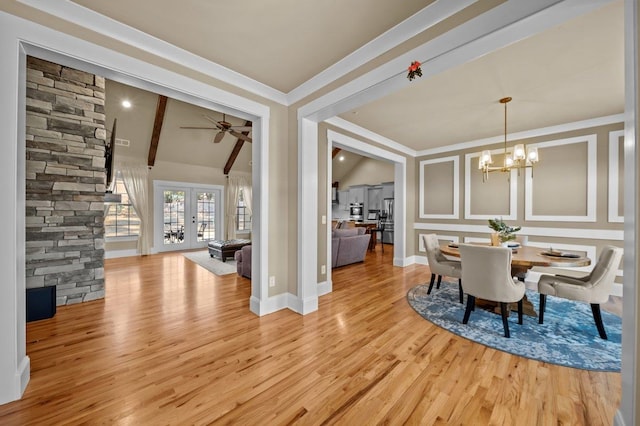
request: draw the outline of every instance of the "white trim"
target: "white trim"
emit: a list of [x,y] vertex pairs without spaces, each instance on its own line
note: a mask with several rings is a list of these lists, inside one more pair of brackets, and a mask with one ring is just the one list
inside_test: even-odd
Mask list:
[[523,0],[512,0],[501,4],[465,23],[405,53],[316,99],[298,109],[297,117],[321,121],[348,111],[402,89],[407,88],[411,84],[406,77],[406,66],[413,60],[420,60],[423,64],[423,79],[428,78],[552,27],[574,17],[579,16],[611,2],[613,0],[594,0],[587,2],[579,0],[538,0],[534,2]]
[[359,136],[370,140],[397,151],[415,158],[416,156],[416,151],[409,148],[395,141],[378,134],[339,117],[334,117],[324,120],[324,122],[331,125],[353,133]]
[[255,94],[278,103],[287,105],[286,95],[282,92],[225,67],[164,41],[68,0],[61,1],[41,0],[17,0],[21,3],[85,28],[139,49],[221,81],[244,89]]
[[471,0],[437,0],[379,36],[375,38],[345,57],[289,92],[287,96],[288,105],[294,104],[350,72],[356,69],[418,34],[439,23],[475,2]]
[[597,134],[581,136],[538,143],[530,144],[527,146],[540,148],[553,147],[571,144],[587,143],[588,156],[587,161],[587,185],[586,192],[587,198],[586,215],[582,216],[560,215],[533,215],[533,177],[531,168],[526,169],[525,180],[525,221],[535,221],[596,222],[597,162]]
[[416,264],[429,266],[428,265],[428,258],[425,256],[415,255],[411,257],[410,257],[412,264]]
[[491,239],[490,238],[474,237],[465,236],[464,239],[464,243],[490,243]]
[[[616,114],[602,117],[563,124],[508,134],[508,140],[512,142],[519,140],[532,138],[572,131],[613,124],[622,123],[624,120],[624,114]],[[447,146],[423,150],[415,152],[417,156],[423,156],[447,153],[452,151],[465,150],[504,142],[504,134],[496,136],[464,142]]]
[[[439,241],[440,240],[448,240],[452,242],[458,243],[459,241],[459,237],[457,236],[436,234]],[[418,237],[418,251],[421,252],[426,252],[426,248],[424,245],[423,239],[422,237],[429,234],[419,234]]]
[[125,249],[121,250],[105,250],[105,259],[111,259],[116,258],[129,257],[140,256],[140,253],[138,253],[137,249]]
[[[471,213],[471,184],[472,170],[474,170],[471,165],[472,159],[477,158],[481,155],[481,152],[465,153],[465,209],[464,218],[469,219],[486,220],[498,217],[502,217],[503,220],[517,220],[517,191],[518,175],[516,170],[511,170],[509,180],[509,215],[495,214],[483,215]],[[495,149],[490,151],[491,155],[504,154],[504,148],[500,149]],[[480,175],[477,179],[481,179]],[[500,177],[499,175],[495,177]]]
[[[532,227],[523,227],[519,232],[526,235],[564,238],[587,239],[594,239],[616,241],[621,241],[625,238],[622,230],[596,229],[562,228]],[[487,234],[491,232],[488,225],[470,225],[442,223],[414,223],[414,229],[419,230],[441,231],[467,233],[480,233]]]
[[130,242],[137,242],[140,236],[136,235],[132,235],[130,236],[123,236],[109,237],[105,237],[105,243],[111,243]]
[[[422,219],[459,219],[459,156],[453,156],[445,157],[420,161],[419,166],[419,217]],[[424,178],[425,166],[432,164],[442,163],[444,162],[453,162],[453,198],[452,213],[448,214],[428,214],[424,212],[424,206],[425,202],[424,197]]]
[[318,296],[321,296],[332,292],[332,282],[330,281],[324,281],[319,283],[318,284]]
[[619,138],[624,136],[624,130],[615,131],[609,132],[609,151],[608,166],[609,170],[608,175],[608,221],[614,223],[620,223],[624,222],[624,216],[619,215],[619,199],[618,195],[619,187]]

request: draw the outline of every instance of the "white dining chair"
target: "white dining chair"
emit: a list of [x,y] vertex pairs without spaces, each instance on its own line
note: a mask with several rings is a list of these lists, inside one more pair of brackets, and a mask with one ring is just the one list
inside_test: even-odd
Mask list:
[[561,275],[554,275],[544,274],[540,276],[538,283],[538,290],[540,294],[539,323],[543,325],[544,314],[546,303],[546,296],[550,295],[572,300],[590,303],[592,312],[600,337],[606,341],[607,337],[601,315],[600,304],[608,301],[609,297],[623,253],[623,248],[608,245],[603,248],[596,264],[590,274],[578,278]]
[[464,291],[467,295],[467,303],[463,319],[463,324],[467,324],[471,313],[475,306],[476,298],[497,302],[500,306],[505,338],[510,336],[508,321],[509,310],[507,304],[517,302],[518,306],[518,324],[522,324],[523,302],[525,291],[525,284],[514,279],[511,275],[511,262],[512,252],[510,248],[504,247],[483,246],[466,244],[460,244],[459,248],[462,265],[462,280],[464,284]]
[[458,280],[459,294],[459,299],[460,303],[463,303],[463,294],[461,263],[460,261],[450,260],[440,251],[439,245],[439,241],[436,234],[423,235],[423,242],[426,250],[429,267],[431,274],[430,282],[427,294],[430,294],[432,290],[436,276],[437,275],[437,288],[439,290],[443,275],[459,279]]

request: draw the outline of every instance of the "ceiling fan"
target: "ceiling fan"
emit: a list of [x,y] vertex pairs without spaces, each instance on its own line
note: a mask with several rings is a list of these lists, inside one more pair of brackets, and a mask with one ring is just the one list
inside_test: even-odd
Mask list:
[[207,115],[203,115],[204,118],[214,123],[215,127],[187,126],[181,126],[180,129],[209,129],[218,130],[218,132],[215,136],[213,142],[215,143],[219,143],[227,132],[237,138],[248,142],[252,142],[251,137],[240,132],[249,132],[252,128],[250,124],[245,126],[235,126],[226,121],[226,116],[223,112],[223,117],[221,121],[217,121]]

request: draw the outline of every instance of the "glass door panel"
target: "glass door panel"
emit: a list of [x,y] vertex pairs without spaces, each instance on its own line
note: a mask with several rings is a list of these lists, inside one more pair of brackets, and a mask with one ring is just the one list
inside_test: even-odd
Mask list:
[[163,190],[163,213],[164,235],[163,243],[165,246],[180,245],[184,245],[185,241],[185,198],[186,192],[181,190]]
[[196,241],[199,243],[214,239],[216,238],[216,192],[208,192],[196,191],[196,215],[195,220],[197,227]]

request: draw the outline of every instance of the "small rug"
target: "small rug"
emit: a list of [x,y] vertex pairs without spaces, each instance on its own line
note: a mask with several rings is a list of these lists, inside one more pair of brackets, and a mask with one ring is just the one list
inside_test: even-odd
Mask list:
[[213,273],[216,275],[224,275],[236,273],[237,269],[235,260],[227,259],[225,263],[218,259],[210,257],[207,249],[203,251],[191,252],[186,252],[182,253],[184,257],[194,262]]
[[[621,318],[608,312],[602,311],[602,316],[608,340],[601,339],[598,334],[589,304],[576,302],[547,295],[547,305],[544,317],[544,324],[538,324],[538,317],[523,316],[523,325],[517,325],[517,312],[512,312],[509,319],[510,338],[505,338],[501,316],[476,307],[471,313],[467,326],[462,323],[466,304],[459,304],[458,283],[443,283],[439,289],[435,289],[427,296],[428,284],[419,285],[409,290],[407,299],[412,308],[424,318],[451,332],[468,339],[505,352],[549,363],[587,370],[619,372],[621,367]],[[527,290],[527,297],[532,303],[536,312],[539,312],[539,294],[532,290]]]

